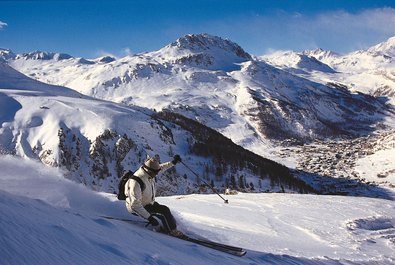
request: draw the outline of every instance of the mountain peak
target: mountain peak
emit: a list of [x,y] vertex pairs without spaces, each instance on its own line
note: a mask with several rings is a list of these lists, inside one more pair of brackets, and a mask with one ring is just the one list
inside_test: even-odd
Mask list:
[[274,66],[282,68],[286,68],[293,72],[298,72],[302,69],[309,72],[314,71],[318,71],[328,73],[333,73],[334,71],[331,67],[317,59],[316,56],[321,57],[325,55],[330,56],[328,52],[321,49],[319,49],[312,51],[306,51],[302,53],[299,53],[291,51],[280,51],[260,57],[265,61]]
[[312,57],[313,57],[320,61],[330,58],[339,56],[340,55],[332,51],[321,49],[323,48],[317,48],[313,50],[306,50],[301,53],[303,54]]
[[182,49],[186,49],[190,50],[194,52],[200,52],[209,50],[213,48],[218,48],[224,50],[232,51],[233,52],[240,57],[243,57],[247,59],[251,59],[251,56],[246,52],[237,44],[227,39],[222,38],[217,36],[213,36],[206,33],[201,34],[189,34],[185,36],[178,39],[169,46],[176,47]]
[[116,60],[116,58],[111,56],[104,56],[99,58],[96,60],[100,63],[110,63]]
[[14,59],[16,55],[9,49],[0,48],[0,62],[3,61],[5,61],[9,59]]
[[388,40],[378,44],[368,49],[367,51],[371,53],[376,54],[392,57],[395,57],[395,36],[392,37],[388,39]]
[[33,51],[35,52],[25,53],[21,54],[23,55],[18,55],[18,58],[23,58],[29,60],[27,59],[34,60],[57,60],[55,61],[66,60],[74,57],[71,57],[73,56],[63,53],[44,52],[42,51]]
[[180,38],[158,51],[160,53],[160,57],[163,57],[175,63],[181,64],[185,64],[196,67],[212,70],[218,70],[231,71],[240,68],[236,65],[238,64],[252,59],[251,55],[246,52],[237,44],[227,39],[224,39],[220,37],[214,36],[205,33],[203,34],[190,34]]

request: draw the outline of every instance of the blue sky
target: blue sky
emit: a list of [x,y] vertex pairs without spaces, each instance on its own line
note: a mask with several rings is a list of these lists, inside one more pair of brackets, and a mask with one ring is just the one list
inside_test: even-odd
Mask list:
[[68,53],[74,56],[92,58],[110,54],[119,57],[129,54],[156,50],[189,33],[207,33],[229,39],[241,45],[246,51],[257,56],[273,50],[291,50],[300,51],[319,47],[341,53],[369,47],[383,41],[395,35],[395,0],[235,0],[189,0],[125,1],[118,0],[106,1],[99,0],[93,1],[4,1],[0,2],[0,47],[10,49],[17,53],[33,51],[37,50]]

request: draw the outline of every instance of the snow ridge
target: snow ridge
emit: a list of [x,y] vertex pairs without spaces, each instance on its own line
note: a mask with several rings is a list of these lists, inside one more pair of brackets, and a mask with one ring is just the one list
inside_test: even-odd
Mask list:
[[26,53],[21,54],[23,55],[18,55],[17,54],[16,59],[21,59],[30,60],[28,59],[35,60],[53,60],[58,61],[65,60],[73,58],[72,56],[67,54],[61,53],[53,53],[49,52],[35,51],[36,52]]

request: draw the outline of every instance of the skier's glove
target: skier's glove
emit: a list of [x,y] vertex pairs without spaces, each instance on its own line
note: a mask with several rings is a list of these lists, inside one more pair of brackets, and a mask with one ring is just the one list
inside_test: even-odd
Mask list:
[[159,226],[160,223],[159,222],[158,218],[153,215],[150,215],[148,219],[149,223],[146,225]]
[[175,165],[180,162],[182,162],[182,159],[181,158],[178,154],[174,156],[173,159],[172,163]]

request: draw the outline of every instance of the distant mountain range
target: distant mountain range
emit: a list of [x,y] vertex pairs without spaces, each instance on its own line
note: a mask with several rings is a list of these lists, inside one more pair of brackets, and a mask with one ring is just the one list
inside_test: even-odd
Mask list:
[[[170,109],[200,122],[221,132],[243,146],[255,145],[257,141],[264,142],[268,139],[282,140],[292,138],[303,141],[331,137],[355,136],[372,132],[376,126],[384,127],[391,110],[385,103],[393,101],[394,84],[392,59],[394,39],[365,51],[361,51],[344,56],[322,50],[308,51],[301,53],[288,52],[255,58],[247,53],[238,45],[228,40],[205,34],[185,36],[157,51],[129,56],[118,59],[107,57],[90,60],[57,53],[36,52],[16,55],[9,51],[3,51],[3,58],[14,68],[31,77],[44,82],[69,87],[83,94],[107,100],[159,110]],[[365,75],[373,76],[375,80],[365,78]]]
[[[178,123],[199,124],[205,128],[211,128],[231,139],[234,143],[244,148],[243,155],[253,152],[281,163],[283,159],[276,154],[280,145],[314,143],[319,140],[351,139],[393,128],[395,124],[395,66],[394,62],[395,38],[390,39],[369,49],[342,55],[320,49],[298,53],[289,51],[275,53],[258,57],[247,53],[239,45],[226,39],[206,34],[192,34],[183,37],[157,51],[132,55],[121,58],[105,57],[93,59],[78,58],[62,53],[37,52],[17,54],[5,49],[0,50],[0,60],[3,71],[0,75],[0,88],[33,90],[36,96],[29,96],[36,106],[32,109],[20,103],[27,92],[7,92],[2,98],[15,109],[19,102],[21,108],[26,111],[24,118],[18,116],[22,112],[8,113],[3,120],[9,123],[0,130],[1,144],[21,155],[29,153],[25,150],[31,148],[34,154],[50,164],[65,165],[70,172],[81,181],[85,175],[101,175],[100,180],[88,181],[106,189],[115,183],[108,183],[107,175],[114,182],[114,176],[121,171],[120,163],[125,163],[125,153],[116,158],[118,142],[126,143],[126,150],[136,148],[133,157],[128,159],[130,165],[137,166],[149,149],[163,149],[162,154],[179,152],[186,156],[191,150],[209,157],[209,161],[193,158],[194,163],[202,172],[209,167],[207,179],[214,179],[215,172],[228,172],[227,166],[215,167],[219,160],[230,167],[233,162],[224,163],[224,155],[200,150],[201,146],[192,144],[201,141],[212,144],[211,140],[193,134],[195,129],[187,129]],[[240,166],[237,176],[245,178],[243,185],[252,183],[254,187],[266,186],[253,177],[258,172],[255,166],[245,170]],[[66,99],[58,98],[44,83],[70,88]],[[78,148],[90,156],[88,166],[81,166],[81,161],[87,161],[76,153]],[[38,86],[51,94],[51,99],[39,96],[43,90],[35,91]],[[8,78],[12,68],[33,79],[15,73],[16,78]],[[26,135],[21,128],[27,124],[34,124]],[[49,135],[58,134],[57,140],[48,145]],[[160,118],[155,113],[171,113]],[[193,186],[185,184],[184,193]],[[49,105],[54,99],[58,103]],[[275,169],[278,164],[271,162]],[[139,113],[136,118],[131,113]]]

